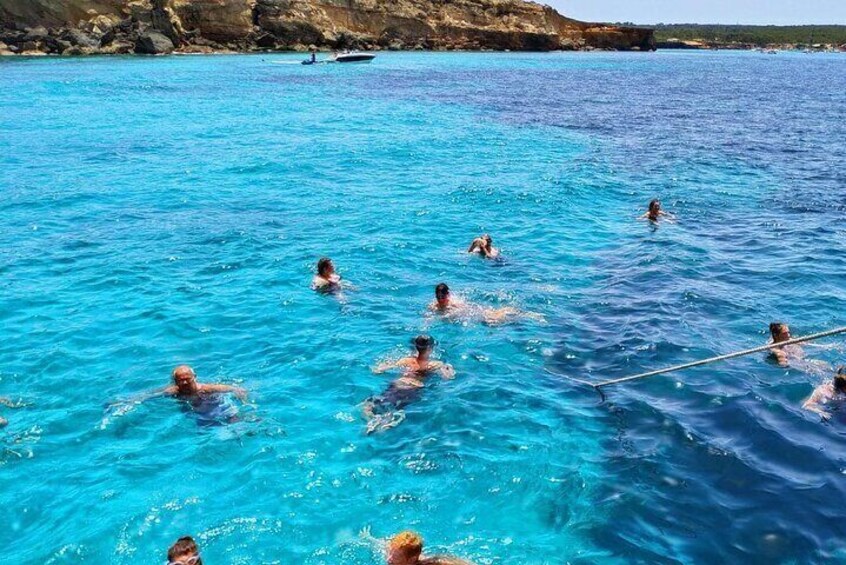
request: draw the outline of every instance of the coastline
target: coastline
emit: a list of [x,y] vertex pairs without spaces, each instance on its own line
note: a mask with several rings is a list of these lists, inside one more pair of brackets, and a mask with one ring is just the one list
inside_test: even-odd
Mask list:
[[819,53],[833,53],[846,52],[846,45],[830,44],[821,44],[807,45],[791,43],[779,44],[780,43],[762,45],[751,43],[732,43],[696,40],[683,40],[672,38],[656,42],[656,48],[662,50],[724,50],[747,51],[765,50],[772,51],[789,51]]
[[157,34],[146,34],[133,44],[109,45],[87,45],[83,43],[63,45],[70,42],[59,39],[48,31],[46,35],[40,35],[42,42],[31,46],[32,40],[26,37],[33,32],[32,28],[26,28],[17,40],[9,43],[0,40],[0,58],[55,56],[67,57],[119,55],[224,55],[290,53],[307,53],[311,51],[326,53],[348,49],[375,52],[423,51],[428,52],[587,52],[599,51],[608,52],[620,51],[636,52],[657,50],[646,28],[635,28],[643,37],[639,44],[617,44],[602,40],[595,44],[586,42],[557,44],[554,40],[542,48],[535,48],[520,40],[503,44],[480,44],[410,45],[400,44],[385,46],[374,44],[354,45],[343,47],[319,46],[297,44],[283,48],[263,48],[257,45],[246,45],[239,48],[194,43],[178,46],[166,42]]
[[185,2],[178,0],[105,0],[94,9],[83,0],[10,0],[0,8],[0,56],[49,54],[62,56],[232,52],[241,53],[261,52],[357,50],[486,51],[569,51],[594,50],[647,51],[655,50],[654,29],[636,26],[583,22],[565,17],[552,8],[531,2],[517,1],[505,4],[491,0],[460,0],[447,4],[426,0],[356,1],[322,0],[241,0]]

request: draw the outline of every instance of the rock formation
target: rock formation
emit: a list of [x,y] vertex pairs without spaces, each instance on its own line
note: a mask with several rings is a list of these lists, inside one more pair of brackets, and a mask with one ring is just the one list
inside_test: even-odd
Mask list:
[[584,23],[564,17],[549,7],[521,0],[0,0],[0,54],[58,54],[133,53],[154,54],[178,52],[305,50],[312,46],[323,49],[424,49],[441,50],[462,49],[525,50],[536,51],[589,49],[650,50],[655,48],[653,32],[648,29]]

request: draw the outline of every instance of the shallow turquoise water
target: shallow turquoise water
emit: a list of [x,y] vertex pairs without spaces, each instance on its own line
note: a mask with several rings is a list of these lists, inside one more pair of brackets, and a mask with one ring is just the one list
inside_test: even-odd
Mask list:
[[[381,538],[408,527],[420,530],[433,550],[454,552],[483,563],[806,561],[846,559],[839,519],[846,496],[846,446],[842,424],[823,425],[797,408],[825,371],[782,370],[755,357],[608,391],[606,400],[567,379],[613,377],[760,344],[770,319],[785,319],[801,334],[842,324],[846,310],[846,144],[846,56],[657,53],[647,54],[382,54],[371,66],[303,68],[294,56],[249,56],[0,61],[0,395],[20,397],[30,406],[0,411],[8,420],[0,463],[0,542],[11,562],[157,562],[178,535],[195,534],[209,563],[379,563],[379,555],[357,535],[365,527]],[[378,361],[406,352],[411,336],[431,331],[458,378],[430,386],[399,428],[365,437],[359,404],[391,380],[370,370]],[[106,405],[166,384],[174,364],[191,363],[203,380],[242,384],[255,402],[234,426],[200,427],[170,399],[157,399],[115,414]],[[548,323],[528,321],[496,327],[429,320],[424,313],[435,284],[442,281],[475,301],[543,313]],[[327,254],[356,289],[340,300],[309,291],[314,262]],[[492,233],[507,261],[491,265],[461,252],[482,231]],[[682,220],[655,230],[633,219],[655,195]],[[813,351],[826,363],[843,362],[842,349]]]

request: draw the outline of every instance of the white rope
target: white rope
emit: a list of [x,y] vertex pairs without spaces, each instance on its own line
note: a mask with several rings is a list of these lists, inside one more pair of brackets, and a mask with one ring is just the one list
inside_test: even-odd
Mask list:
[[747,355],[776,348],[819,339],[837,334],[846,333],[846,326],[835,329],[789,340],[775,344],[771,343],[766,345],[753,348],[680,365],[621,378],[604,381],[590,385],[597,388],[645,378],[648,377],[703,365]]

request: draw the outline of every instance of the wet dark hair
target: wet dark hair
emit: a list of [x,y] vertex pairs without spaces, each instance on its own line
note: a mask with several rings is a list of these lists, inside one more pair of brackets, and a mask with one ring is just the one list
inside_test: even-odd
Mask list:
[[835,390],[839,392],[846,393],[846,365],[838,367],[834,378],[833,383]]
[[318,275],[323,276],[326,270],[331,264],[331,259],[323,257],[319,260],[317,264],[317,269]]
[[657,208],[660,208],[660,200],[656,199],[654,199],[650,201],[648,208],[650,212]]
[[444,283],[439,283],[435,288],[435,296],[439,299],[444,298],[449,295],[450,291],[448,286]]
[[490,235],[489,234],[485,234],[481,237],[487,242],[488,245],[492,244],[492,239]]
[[[191,536],[185,536],[180,538],[168,549],[167,558],[169,562],[190,553],[197,554],[198,552],[198,546]],[[198,559],[197,565],[202,565],[202,560]]]
[[433,349],[435,344],[435,340],[429,335],[421,334],[416,337],[413,341],[414,345],[418,352],[422,352],[428,350]]
[[774,322],[769,324],[769,329],[771,334],[772,340],[776,340],[778,336],[781,332],[785,325],[780,322]]

